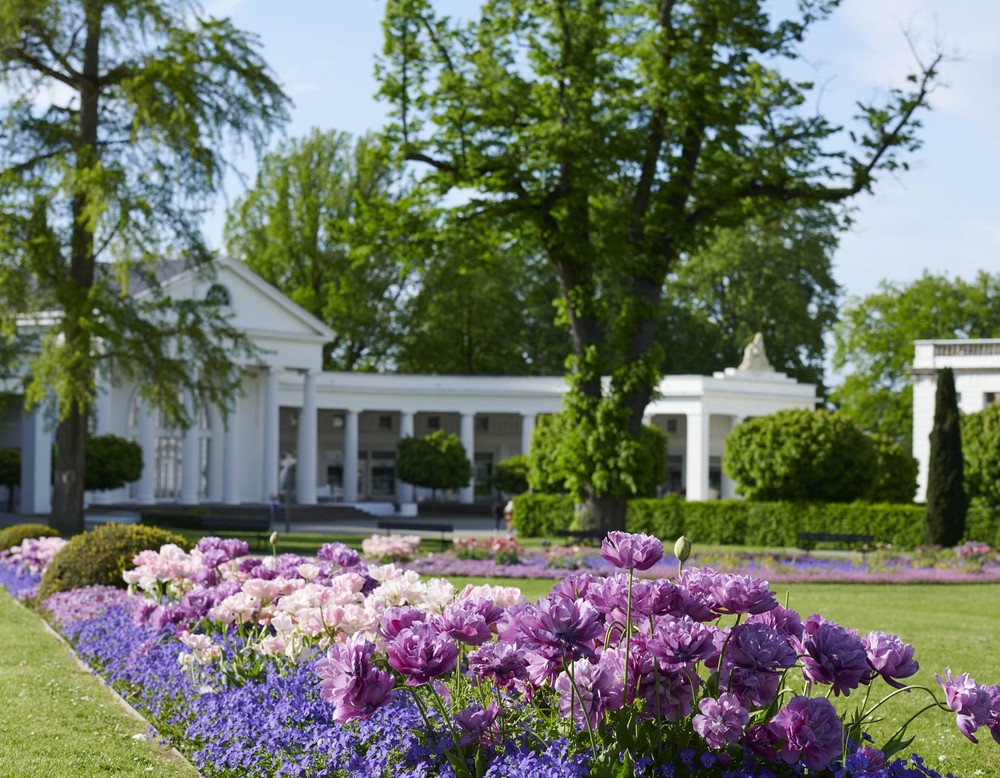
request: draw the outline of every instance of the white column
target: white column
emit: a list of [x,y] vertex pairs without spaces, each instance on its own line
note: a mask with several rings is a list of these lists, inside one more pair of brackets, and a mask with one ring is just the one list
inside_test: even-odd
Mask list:
[[296,495],[298,504],[316,505],[318,428],[317,423],[316,372],[308,371],[304,375],[303,402],[298,422],[298,438],[296,476]]
[[[95,416],[95,433],[99,436],[107,435],[112,432],[111,417],[112,410],[111,395],[111,384],[106,376],[98,375],[96,383],[96,392],[93,411]],[[102,490],[89,493],[89,501],[94,504],[108,504],[113,502],[112,495],[115,490]]]
[[[720,498],[725,499],[732,499],[738,497],[736,490],[738,484],[731,478],[728,475],[723,468],[721,476],[721,483]],[[745,417],[738,415],[731,416],[731,423],[730,432],[743,421]]]
[[35,406],[31,412],[22,409],[21,439],[20,514],[51,514],[52,476],[52,452],[53,432],[46,424],[46,412],[52,408],[48,401]]
[[193,392],[186,390],[185,395],[186,413],[191,424],[184,432],[182,448],[182,483],[180,503],[188,505],[198,504],[201,475],[200,458],[200,446],[199,411],[196,405]]
[[524,456],[528,456],[530,452],[532,438],[537,418],[537,414],[523,414],[521,421],[521,452]]
[[208,459],[207,498],[209,502],[217,503],[223,501],[224,483],[224,444],[225,428],[221,411],[217,406],[211,404],[208,408],[208,416],[210,436],[208,447]]
[[138,484],[137,497],[139,502],[143,504],[151,504],[155,502],[156,468],[156,410],[151,408],[145,400],[140,398],[138,401],[139,405],[139,443],[142,450],[143,460],[143,472]]
[[[467,457],[474,470],[475,464],[474,456],[475,450],[474,422],[475,418],[474,414],[462,414],[460,424],[460,437],[462,444],[466,451]],[[474,502],[474,474],[468,485],[459,490],[459,501],[464,504],[470,504]]]
[[352,410],[348,410],[345,415],[344,434],[343,467],[343,498],[346,503],[358,503],[359,427],[359,412]]
[[687,430],[685,472],[686,476],[686,499],[691,500],[705,501],[708,496],[708,465],[709,443],[709,414],[701,412],[687,414]]
[[278,480],[279,462],[279,428],[278,373],[273,367],[266,370],[263,412],[263,454],[262,465],[261,498],[262,502],[268,502],[271,497],[278,494],[279,488]]
[[232,399],[228,416],[226,420],[223,465],[223,502],[231,505],[241,503],[240,484],[240,465],[239,414],[240,398],[237,396]]
[[[396,485],[397,499],[401,505],[414,502],[414,488],[412,485],[402,481],[397,478]],[[407,412],[400,412],[399,435],[401,439],[414,436],[414,414]]]

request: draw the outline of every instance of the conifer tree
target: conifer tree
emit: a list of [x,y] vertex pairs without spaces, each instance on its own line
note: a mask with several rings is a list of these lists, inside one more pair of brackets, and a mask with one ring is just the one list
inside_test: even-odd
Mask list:
[[964,486],[963,461],[958,407],[953,373],[950,368],[943,368],[938,375],[934,421],[930,439],[930,448],[925,535],[928,543],[949,547],[959,544],[964,533],[968,501]]

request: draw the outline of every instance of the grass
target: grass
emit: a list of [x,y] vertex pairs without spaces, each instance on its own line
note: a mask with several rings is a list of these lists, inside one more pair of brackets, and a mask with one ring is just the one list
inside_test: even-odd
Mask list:
[[198,774],[189,764],[144,738],[133,737],[146,734],[147,725],[129,714],[109,689],[70,658],[64,642],[48,631],[38,617],[19,605],[0,586],[0,778],[49,775],[79,778],[149,775],[166,778],[196,778]]

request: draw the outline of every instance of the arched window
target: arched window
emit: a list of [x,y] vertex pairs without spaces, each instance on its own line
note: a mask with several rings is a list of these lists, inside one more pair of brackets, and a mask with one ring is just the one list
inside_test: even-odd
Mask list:
[[[155,500],[175,501],[182,497],[184,429],[171,425],[162,410],[155,413],[156,422],[152,458],[154,477],[154,496]],[[207,471],[211,434],[205,409],[200,408],[198,422],[199,444],[199,481],[197,493],[199,501],[207,496]],[[128,415],[130,439],[140,442],[139,428],[142,409],[139,394],[134,392]],[[129,485],[129,496],[134,499],[138,497],[138,481]],[[150,454],[144,451],[142,455],[146,458]]]
[[210,286],[205,296],[205,300],[211,304],[227,307],[231,306],[231,296],[229,290],[221,284],[215,283]]

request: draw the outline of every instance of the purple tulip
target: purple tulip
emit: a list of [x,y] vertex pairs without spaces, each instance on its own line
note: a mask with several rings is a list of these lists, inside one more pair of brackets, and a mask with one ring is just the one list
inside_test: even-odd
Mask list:
[[771,732],[781,743],[780,756],[790,765],[802,759],[811,770],[822,771],[841,753],[843,731],[842,724],[832,703],[828,699],[797,696],[789,701],[788,705],[780,710],[767,726]]
[[468,654],[469,671],[475,677],[492,679],[503,688],[510,689],[518,682],[526,679],[526,663],[523,651],[513,644],[501,642],[491,642],[483,645]]
[[[934,676],[944,690],[948,706],[956,713],[956,723],[959,731],[973,743],[979,743],[973,733],[981,726],[987,726],[987,722],[991,715],[991,693],[989,689],[979,685],[966,673],[961,674],[952,679],[950,668],[946,668],[944,681],[940,676]],[[996,738],[996,730],[992,729],[994,736]]]
[[[559,710],[564,716],[571,717],[579,723],[589,722],[590,727],[595,728],[602,722],[605,713],[619,709],[622,704],[622,695],[621,682],[617,675],[613,662],[606,661],[593,663],[586,659],[580,659],[572,664],[569,672],[563,671],[555,681],[555,690],[559,695]],[[573,673],[572,681],[569,673]]]
[[388,661],[391,666],[406,677],[406,684],[412,686],[422,685],[437,677],[450,672],[454,667],[459,653],[456,644],[448,634],[438,632],[427,623],[419,623],[402,630],[387,647]]
[[910,677],[918,671],[920,665],[913,659],[914,651],[913,647],[902,642],[898,636],[878,631],[874,631],[865,635],[861,640],[867,656],[867,661],[875,673],[880,676],[891,686],[898,689],[905,687],[895,679]]
[[392,696],[394,681],[390,674],[370,663],[376,645],[356,634],[343,644],[334,644],[328,650],[326,658],[319,661],[315,670],[320,682],[320,698],[334,706],[334,720],[341,724],[356,720],[368,718],[374,711],[388,703]]
[[610,563],[622,569],[647,570],[661,560],[663,556],[663,549],[661,541],[654,537],[643,534],[610,531],[602,542],[601,556]]
[[715,749],[722,749],[729,743],[738,742],[743,735],[743,728],[749,723],[749,713],[734,696],[724,693],[716,700],[712,698],[704,698],[699,704],[699,713],[693,717],[693,729],[702,736],[709,747]]
[[380,618],[379,634],[387,641],[392,640],[404,629],[428,620],[428,616],[418,608],[411,606],[386,607]]
[[870,675],[865,649],[858,637],[836,623],[825,620],[817,614],[813,614],[805,622],[803,636],[798,645],[799,652],[802,656],[803,674],[810,683],[830,684],[835,695],[849,696],[852,689],[869,681]]
[[780,670],[790,668],[796,664],[796,656],[786,637],[765,624],[746,623],[732,628],[725,648],[720,675],[721,686],[739,698],[745,706],[764,707],[770,705],[776,697],[780,681]]
[[341,543],[336,542],[323,544],[317,552],[317,559],[323,561],[327,561],[343,568],[353,567],[359,563],[360,559],[358,552]]
[[990,730],[995,741],[1000,745],[1000,685],[988,686],[989,702],[989,710],[985,724]]
[[585,601],[546,598],[522,610],[518,615],[523,642],[533,648],[551,648],[568,658],[576,659],[583,656],[592,657],[594,653],[594,640],[603,634],[604,630],[599,614],[594,607]]
[[443,615],[434,620],[435,626],[443,632],[450,634],[456,641],[475,646],[481,645],[491,639],[492,635],[487,618],[492,612],[492,603],[484,600],[485,608],[473,600],[465,600],[449,604],[445,609]]
[[715,629],[696,622],[686,615],[680,618],[669,616],[661,616],[654,620],[653,635],[646,643],[646,648],[659,662],[662,668],[683,665],[706,659],[715,652],[714,638]]
[[455,720],[463,732],[458,744],[464,747],[477,743],[487,747],[500,739],[501,733],[496,723],[500,710],[495,700],[484,709],[481,704],[475,702],[455,715]]

